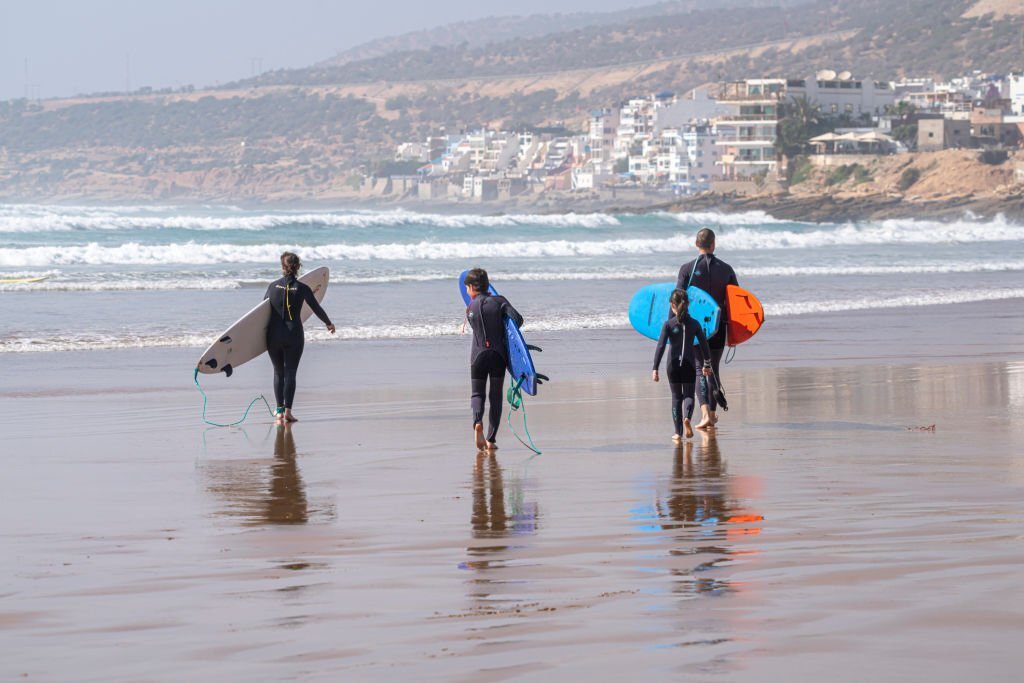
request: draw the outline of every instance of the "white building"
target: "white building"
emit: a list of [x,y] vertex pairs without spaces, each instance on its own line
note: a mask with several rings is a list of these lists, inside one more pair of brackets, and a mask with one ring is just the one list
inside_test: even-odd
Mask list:
[[1024,72],[1019,73],[1012,73],[1007,77],[1008,83],[1008,97],[1011,103],[1011,108],[1014,114],[1020,115],[1024,115]]
[[591,112],[589,123],[589,132],[587,137],[589,158],[595,173],[600,175],[609,174],[613,171],[615,160],[615,146],[616,134],[619,123],[619,109],[602,109]]
[[858,118],[865,114],[876,116],[884,113],[887,107],[895,102],[894,88],[887,82],[857,79],[848,71],[837,73],[830,70],[821,70],[813,78],[803,79],[785,79],[782,92],[787,99],[794,99],[802,96],[818,105],[822,113],[833,116],[841,116],[846,115],[852,118]]
[[716,133],[710,125],[706,124],[690,125],[682,130],[682,136],[688,156],[690,180],[703,182],[718,179],[718,162],[720,150],[716,143]]

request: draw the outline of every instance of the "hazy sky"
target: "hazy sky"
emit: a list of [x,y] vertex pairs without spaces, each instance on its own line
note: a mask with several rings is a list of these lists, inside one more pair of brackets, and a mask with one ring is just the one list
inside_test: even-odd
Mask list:
[[309,65],[366,40],[463,20],[498,15],[610,10],[654,4],[657,0],[519,0],[509,4],[475,0],[133,0],[0,0],[0,99],[63,96],[84,92],[121,91],[127,86],[178,87],[191,83],[198,87],[250,76],[259,65],[264,70]]

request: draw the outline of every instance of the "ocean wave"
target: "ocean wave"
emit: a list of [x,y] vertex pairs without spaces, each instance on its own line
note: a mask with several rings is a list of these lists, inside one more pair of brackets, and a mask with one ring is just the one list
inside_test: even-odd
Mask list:
[[[0,272],[0,279],[47,277],[42,282],[0,282],[0,292],[44,292],[228,290],[250,287],[261,288],[276,277],[272,270],[265,272],[219,270],[215,273],[173,271],[101,273],[77,273],[52,270]],[[810,265],[743,268],[739,273],[741,278],[780,278],[866,276],[880,275],[886,276],[944,274],[1007,273],[1024,271],[1024,260],[1007,261],[979,261],[929,262],[918,264],[856,266],[830,266]],[[499,282],[590,282],[623,281],[653,282],[674,280],[677,274],[676,268],[654,268],[641,266],[633,268],[612,267],[581,270],[574,269],[507,271],[496,269],[489,271],[492,279]],[[456,274],[451,270],[354,270],[334,269],[330,281],[336,285],[369,285],[437,282],[453,279]]]
[[896,219],[860,224],[848,224],[804,230],[760,230],[742,227],[721,232],[716,238],[719,249],[752,250],[799,249],[839,246],[910,244],[972,244],[985,242],[1018,241],[1024,240],[1024,227],[1010,223],[1001,217],[990,221],[963,220],[949,223],[908,219]]
[[762,211],[750,211],[738,213],[723,213],[710,211],[712,212],[685,212],[675,213],[659,212],[653,215],[668,217],[680,223],[702,227],[717,228],[731,226],[737,226],[793,224],[797,224],[801,222],[777,219]]
[[285,227],[356,228],[415,226],[451,228],[507,227],[524,226],[594,228],[620,225],[619,219],[611,215],[594,213],[481,215],[467,214],[435,214],[398,210],[371,212],[315,213],[280,213],[217,215],[176,214],[170,215],[150,215],[128,214],[121,211],[97,209],[61,210],[34,207],[20,211],[0,211],[0,233],[35,233],[81,231],[165,230],[170,229],[196,231],[262,231]]
[[677,254],[690,245],[691,237],[682,235],[659,239],[629,239],[594,241],[573,241],[565,240],[497,242],[493,240],[474,242],[441,242],[421,241],[413,243],[300,245],[288,244],[237,245],[231,244],[202,244],[192,241],[181,244],[144,244],[132,242],[117,246],[102,246],[97,243],[83,245],[0,248],[0,266],[16,268],[79,265],[211,265],[229,263],[275,263],[283,251],[295,251],[306,261],[364,261],[461,260],[481,258],[534,258],[588,256],[639,255],[669,252]]
[[[115,334],[54,335],[45,337],[11,336],[0,339],[0,353],[50,352],[177,347],[204,349],[217,337],[217,333],[211,332],[207,334],[197,333],[167,334],[163,335]],[[376,325],[357,325],[339,326],[334,336],[319,327],[307,329],[305,333],[308,342],[383,340],[419,339],[465,335],[460,322],[446,321],[437,323]],[[627,315],[623,314],[561,316],[556,318],[532,320],[522,328],[526,333],[540,331],[566,331],[588,329],[611,329],[628,327]]]
[[1003,288],[997,289],[952,290],[944,292],[910,293],[897,296],[881,297],[868,297],[827,301],[812,301],[764,303],[766,320],[774,316],[785,316],[863,310],[914,307],[956,304],[1024,298],[1024,289]]

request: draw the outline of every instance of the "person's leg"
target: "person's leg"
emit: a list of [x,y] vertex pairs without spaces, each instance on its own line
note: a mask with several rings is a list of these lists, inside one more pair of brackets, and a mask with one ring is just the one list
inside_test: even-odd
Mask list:
[[284,411],[284,378],[285,374],[284,361],[284,349],[274,337],[268,335],[267,341],[268,349],[268,355],[272,363],[274,370],[273,388],[275,399],[275,415],[282,416]]
[[304,337],[300,334],[293,334],[285,348],[285,358],[284,395],[285,421],[293,422],[298,420],[291,414],[296,388],[297,371],[304,348]]
[[678,441],[684,433],[683,418],[683,393],[682,384],[669,381],[669,386],[672,400],[671,405],[671,412],[674,428],[673,440]]
[[500,363],[501,367],[489,376],[488,407],[489,424],[486,439],[488,449],[492,450],[496,449],[496,436],[500,423],[502,412],[502,405],[504,398],[504,382],[505,372],[504,363]]
[[482,422],[486,389],[487,372],[480,362],[480,357],[471,367],[471,408],[473,421],[474,441],[478,450],[484,450],[486,445],[484,438]]
[[693,430],[691,425],[691,421],[694,405],[695,381],[691,381],[682,383],[682,407],[684,435],[688,438],[693,437]]
[[693,431],[690,421],[693,409],[694,386],[696,377],[692,358],[688,355],[683,358],[681,363],[673,366],[669,374],[669,381],[677,386],[673,393],[674,403],[678,402],[678,407],[673,407],[679,416],[679,423],[681,429],[677,428],[677,433],[689,438],[693,436]]
[[[701,387],[701,395],[700,397],[702,404],[707,405],[711,413],[715,413],[717,409],[717,401],[714,394],[712,380],[701,375],[700,381]],[[711,348],[711,365],[716,379],[719,375],[720,369],[720,362],[724,352],[724,348]]]

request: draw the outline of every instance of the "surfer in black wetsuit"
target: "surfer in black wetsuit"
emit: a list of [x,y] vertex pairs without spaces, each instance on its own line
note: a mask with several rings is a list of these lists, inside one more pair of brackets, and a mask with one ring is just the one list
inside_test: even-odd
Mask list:
[[[472,299],[466,311],[467,320],[473,332],[470,363],[471,367],[471,403],[475,444],[478,450],[497,450],[496,435],[500,422],[502,410],[504,375],[508,366],[508,354],[504,318],[510,318],[520,327],[524,319],[504,297],[489,294],[489,277],[483,269],[475,268],[468,271],[464,281],[467,293]],[[488,404],[488,430],[485,439],[482,423],[486,393]]]
[[[715,380],[720,376],[720,362],[726,343],[726,334],[728,315],[726,289],[729,284],[739,285],[733,268],[715,256],[715,233],[709,228],[704,228],[697,232],[696,244],[699,254],[697,258],[682,265],[679,271],[676,287],[685,291],[690,284],[705,291],[714,299],[721,309],[721,316],[718,331],[707,341],[711,351],[711,364]],[[708,389],[708,379],[705,375],[701,380],[701,404],[702,417],[696,428],[705,429],[715,424],[718,420],[716,413],[717,405],[716,394]]]
[[300,314],[303,304],[307,304],[333,335],[336,329],[309,286],[296,279],[301,265],[299,257],[290,251],[281,255],[283,277],[269,285],[264,299],[270,299],[271,313],[266,335],[268,353],[274,368],[274,387],[277,421],[281,423],[298,421],[291,413],[296,386],[296,373],[304,348],[304,332]]
[[[672,416],[675,429],[672,439],[678,443],[684,434],[687,439],[693,436],[690,420],[693,409],[697,365],[701,365],[703,376],[709,375],[711,366],[711,353],[705,333],[700,324],[687,313],[689,302],[685,290],[677,289],[671,293],[669,303],[672,314],[662,327],[655,353],[652,375],[652,381],[659,382],[659,367],[667,342],[671,351],[665,365],[672,398]],[[706,385],[702,383],[702,401],[707,403]],[[693,343],[694,336],[699,340],[699,354]]]

